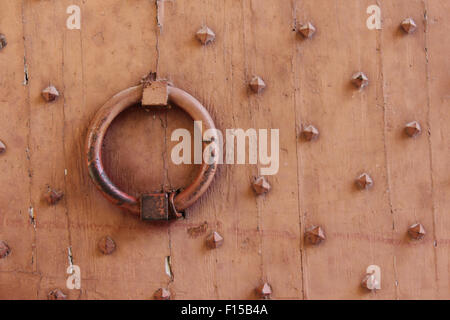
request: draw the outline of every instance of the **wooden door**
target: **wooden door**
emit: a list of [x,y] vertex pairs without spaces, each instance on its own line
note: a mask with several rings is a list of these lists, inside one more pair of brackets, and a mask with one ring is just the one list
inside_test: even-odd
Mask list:
[[[0,260],[0,299],[45,299],[57,287],[70,299],[152,299],[157,288],[168,288],[173,299],[255,299],[255,288],[266,282],[271,283],[273,299],[449,299],[450,191],[450,128],[449,99],[450,3],[445,0],[289,0],[86,0],[14,1],[0,0],[0,30],[8,43],[0,52],[0,139],[7,148],[0,156],[0,238],[11,249],[8,256]],[[267,177],[272,191],[257,197],[250,186],[262,164],[221,165],[208,193],[185,213],[187,218],[168,223],[144,223],[105,200],[91,182],[85,164],[85,142],[88,125],[98,109],[113,95],[136,84],[151,70],[194,96],[208,109],[220,131],[232,128],[279,129],[279,173]],[[136,107],[122,113],[109,129],[104,148],[105,166],[113,182],[131,194],[186,186],[194,176],[196,165],[173,165],[171,133],[178,128],[194,129],[189,117],[173,105],[171,109],[146,110]],[[370,264],[381,268],[381,291],[364,290],[360,284]],[[305,230],[314,225],[322,227],[327,240],[313,246],[305,240]],[[205,246],[205,238],[215,230],[225,238],[223,246],[212,251]],[[203,46],[196,37],[196,31],[207,25],[216,35],[214,42]],[[375,182],[371,190],[356,190],[355,179],[366,171]],[[351,84],[351,76],[360,70],[368,76],[370,84],[360,91]],[[116,251],[104,256],[97,244],[107,234],[116,242]],[[403,134],[406,122],[419,121],[423,133],[415,139]],[[301,129],[312,123],[321,133],[317,141],[302,140]],[[79,266],[81,288],[67,286],[69,266]],[[411,240],[407,227],[420,222],[427,232],[423,240]],[[257,74],[268,86],[259,95],[250,91],[248,82]],[[57,100],[48,104],[40,92],[51,84],[61,93]],[[317,32],[308,40],[298,34],[300,26],[311,21]],[[65,196],[53,206],[44,199],[49,190],[61,190]],[[408,35],[399,26],[408,16],[415,20],[418,30]]]

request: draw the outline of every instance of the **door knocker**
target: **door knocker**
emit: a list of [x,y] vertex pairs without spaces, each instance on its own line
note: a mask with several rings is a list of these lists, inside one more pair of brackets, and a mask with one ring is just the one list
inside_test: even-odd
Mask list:
[[[214,123],[209,113],[199,101],[186,92],[169,84],[165,81],[155,81],[155,75],[151,73],[151,76],[142,81],[140,85],[129,88],[115,95],[98,110],[89,127],[86,148],[88,172],[95,185],[108,200],[119,207],[147,221],[176,219],[182,217],[182,212],[189,207],[204,194],[213,180],[217,167],[217,159],[215,155],[215,151],[211,151],[211,157],[210,161],[203,160],[199,172],[193,182],[187,187],[180,191],[144,194],[137,198],[122,191],[112,182],[106,173],[102,161],[102,147],[104,138],[111,123],[121,112],[130,107],[139,103],[146,107],[155,107],[172,103],[182,109],[195,121],[201,121],[205,130],[216,132]],[[217,138],[213,132],[210,141],[203,141],[203,150],[213,145]]]

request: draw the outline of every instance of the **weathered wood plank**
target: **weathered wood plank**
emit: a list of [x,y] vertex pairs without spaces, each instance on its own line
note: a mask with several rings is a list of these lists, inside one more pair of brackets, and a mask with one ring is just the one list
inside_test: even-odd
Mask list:
[[[164,7],[163,21],[160,28],[159,47],[159,60],[158,69],[162,77],[167,78],[176,86],[188,92],[198,99],[208,110],[212,115],[217,127],[221,128],[221,119],[217,117],[218,111],[222,106],[221,97],[225,94],[225,90],[216,90],[223,87],[224,75],[221,71],[225,66],[218,62],[222,60],[223,54],[220,50],[223,36],[220,12],[222,12],[225,4],[217,2],[213,4],[207,1],[184,1],[166,2],[160,4],[160,11]],[[177,299],[198,299],[219,298],[221,286],[216,283],[221,277],[218,273],[216,262],[219,258],[220,250],[208,250],[205,245],[205,238],[212,230],[216,230],[225,237],[225,248],[228,242],[233,243],[226,232],[226,226],[219,225],[218,217],[222,215],[221,210],[216,205],[216,195],[223,192],[219,186],[220,178],[216,176],[211,189],[192,207],[186,210],[186,219],[172,224],[170,230],[170,239],[172,263],[174,275],[174,280],[171,287]],[[193,122],[187,115],[175,108],[167,114],[167,147],[166,160],[168,185],[173,188],[185,187],[189,184],[199,165],[174,165],[170,158],[171,149],[178,142],[171,142],[171,133],[178,128],[188,128],[193,138]],[[213,43],[204,48],[194,35],[205,23],[221,37]]]
[[[321,225],[326,232],[327,240],[317,247],[303,242],[304,295],[308,299],[330,299],[343,298],[358,299],[395,298],[393,258],[392,217],[389,206],[384,139],[384,114],[381,99],[377,41],[377,32],[366,28],[366,9],[373,1],[349,1],[331,6],[329,1],[296,1],[296,17],[299,24],[310,21],[317,26],[317,32],[311,40],[296,39],[296,58],[293,63],[296,85],[295,92],[297,125],[313,124],[322,132],[319,140],[312,142],[301,141],[298,149],[300,206],[302,221],[302,230],[313,225]],[[380,266],[382,271],[382,289],[379,293],[372,295],[361,288],[360,283],[368,266],[374,264]],[[354,181],[363,172],[369,173],[375,181],[374,189],[362,191],[356,189]],[[366,73],[372,83],[360,92],[351,83],[352,74],[359,71]]]
[[[0,195],[0,239],[6,241],[11,249],[11,254],[5,259],[0,259],[0,272],[7,272],[12,271],[19,272],[31,272],[36,270],[35,249],[34,245],[35,233],[28,214],[28,210],[30,202],[30,183],[29,172],[30,164],[28,159],[29,129],[29,119],[31,107],[28,102],[28,87],[22,84],[25,78],[24,69],[24,59],[25,55],[23,42],[22,7],[19,2],[2,1],[0,5],[0,17],[1,21],[0,32],[4,34],[8,43],[0,52],[0,68],[1,72],[0,83],[0,139],[6,146],[6,151],[0,155],[0,184],[2,188]],[[0,290],[4,297],[10,293]],[[30,291],[34,291],[36,287],[30,286]],[[6,278],[8,274],[3,274],[2,279]]]
[[[64,171],[65,167],[64,140],[64,112],[63,57],[62,53],[63,45],[63,31],[65,26],[64,15],[55,10],[55,2],[42,2],[24,1],[24,16],[25,46],[29,80],[30,124],[29,141],[31,162],[31,204],[36,232],[36,265],[37,271],[41,276],[58,279],[57,286],[64,290],[67,275],[69,238],[65,199],[52,206],[43,198],[49,189],[65,191]],[[56,86],[61,95],[55,102],[46,102],[41,95],[42,90],[50,85]],[[41,287],[40,290],[45,298],[53,288]]]
[[450,117],[448,109],[450,103],[449,80],[448,66],[449,62],[450,43],[449,39],[450,29],[449,19],[450,5],[449,1],[426,1],[427,7],[427,20],[426,45],[428,66],[427,70],[428,84],[428,114],[429,139],[432,148],[431,155],[432,168],[433,214],[435,232],[434,236],[436,251],[436,256],[433,262],[437,272],[438,298],[443,299],[449,299],[450,279],[449,275],[450,263],[449,255],[450,233],[450,219],[448,212],[450,208],[449,187],[449,177],[448,161],[450,154]]
[[[298,217],[296,205],[296,187],[291,195],[291,185],[296,183],[296,177],[291,175],[289,170],[296,167],[296,154],[295,127],[293,119],[285,109],[270,110],[284,104],[293,106],[292,96],[286,95],[290,86],[282,81],[284,73],[279,71],[290,67],[293,52],[287,51],[283,59],[273,64],[277,49],[273,47],[274,52],[265,52],[273,41],[281,42],[291,37],[291,22],[284,19],[284,14],[290,15],[290,5],[286,3],[273,4],[269,2],[263,4],[255,2],[245,3],[240,7],[231,2],[211,5],[201,0],[193,5],[178,1],[174,4],[166,3],[164,22],[159,49],[161,54],[159,70],[177,85],[191,92],[204,102],[215,118],[217,125],[224,133],[227,128],[255,129],[291,126],[291,130],[281,132],[282,149],[289,153],[291,149],[289,164],[281,169],[285,177],[272,180],[273,193],[257,200],[250,186],[251,178],[259,173],[256,165],[222,165],[212,189],[191,212],[184,226],[178,223],[173,226],[172,239],[173,262],[175,273],[174,290],[185,294],[194,289],[193,297],[204,298],[212,297],[227,298],[255,298],[254,289],[263,281],[272,281],[275,288],[274,297],[297,297],[301,290],[301,271],[299,249],[299,226],[290,219]],[[260,71],[273,86],[260,97],[253,95],[248,88],[248,81]],[[265,14],[268,5],[281,12],[270,36],[274,40],[261,47],[268,35],[265,29],[264,19],[256,17]],[[203,241],[207,233],[217,229],[225,237],[225,245],[215,253],[205,250]],[[195,32],[205,23],[217,34],[216,42],[203,48],[195,37]],[[178,231],[201,225],[205,220],[210,228],[198,239],[186,241],[187,235]],[[171,183],[185,181],[177,178],[181,170],[169,164]],[[186,274],[191,265],[196,265],[197,270],[206,270],[191,274]],[[206,288],[199,292],[195,285],[198,281],[204,283]],[[181,124],[172,118],[167,129],[175,129],[174,123]],[[261,243],[261,234],[268,236],[269,241]],[[253,58],[257,51],[262,53],[256,62]],[[278,201],[281,196],[286,196],[286,201]],[[284,29],[288,30],[284,37],[280,37]],[[286,272],[278,272],[281,265]],[[186,44],[183,50],[179,50],[181,44]],[[177,248],[178,243],[183,244],[183,248]],[[211,259],[217,259],[215,267]],[[183,34],[179,30],[190,30]]]
[[[5,154],[0,155],[0,240],[7,240],[13,251],[8,258],[0,260],[0,299],[46,299],[49,291],[59,286],[72,299],[151,299],[156,288],[169,287],[175,299],[255,299],[254,289],[265,280],[273,286],[273,299],[385,299],[449,298],[449,259],[448,178],[449,138],[448,94],[449,5],[447,0],[360,0],[337,2],[322,0],[222,0],[133,1],[107,0],[89,1],[75,0],[27,1],[0,1],[0,33],[5,33],[9,45],[0,52],[0,139],[8,146]],[[151,70],[193,95],[204,104],[223,133],[229,128],[280,129],[280,167],[277,175],[267,177],[273,187],[269,194],[257,198],[251,188],[251,180],[264,165],[220,165],[213,187],[188,211],[185,219],[171,223],[146,224],[117,208],[102,197],[90,181],[85,164],[85,138],[90,119],[111,96],[135,84]],[[193,122],[178,108],[144,110],[136,107],[123,113],[111,126],[104,145],[105,168],[114,182],[130,194],[183,188],[193,179],[198,165],[173,165],[170,151],[179,142],[170,140],[176,128],[186,128],[193,134]],[[380,265],[382,273],[382,290],[373,295],[359,286],[367,265]],[[65,289],[70,247],[74,264],[81,267],[82,290]],[[304,230],[315,223],[324,227],[328,239],[316,248],[303,241]],[[366,25],[368,5],[381,6],[382,30],[369,30]],[[68,5],[81,7],[81,30],[68,30],[66,24]],[[108,233],[117,242],[117,252],[104,257],[97,249],[97,241]],[[366,170],[376,182],[372,190],[360,191],[354,188],[354,178]],[[306,123],[319,127],[320,138],[309,143],[295,136]],[[428,231],[424,241],[411,241],[406,234],[409,225],[420,221]],[[216,34],[216,41],[204,47],[195,37],[196,30],[207,24]],[[371,84],[360,92],[351,85],[350,78],[355,71],[363,71],[370,77]],[[64,190],[65,198],[53,207],[42,200],[48,187]],[[44,103],[40,91],[52,82],[62,93],[55,103]],[[224,245],[215,251],[205,247],[206,236],[216,229],[225,239]],[[415,119],[422,125],[422,135],[415,139],[406,138],[403,125]],[[318,30],[310,40],[303,39],[293,30],[309,20]],[[259,96],[249,90],[248,83],[254,74],[262,77],[268,86]],[[412,16],[419,27],[415,33],[407,36],[398,28],[402,19]],[[24,86],[24,57],[29,81]],[[33,207],[33,220],[29,215],[29,207]],[[167,258],[174,274],[171,278]]]
[[[106,1],[78,2],[82,13],[82,31],[70,30],[65,31],[66,43],[65,48],[66,90],[72,92],[66,96],[65,136],[67,177],[67,204],[70,226],[74,264],[81,266],[82,280],[82,298],[151,298],[155,290],[169,282],[165,271],[165,258],[168,254],[168,243],[167,228],[163,225],[151,225],[142,222],[112,205],[97,191],[89,179],[85,164],[85,143],[87,126],[97,110],[116,93],[138,83],[141,77],[155,68],[156,43],[155,32],[156,11],[154,3],[147,1]],[[162,167],[161,150],[158,143],[163,134],[158,113],[153,114],[137,109],[127,111],[114,122],[107,134],[104,150],[105,167],[112,180],[125,191],[134,195],[160,188]],[[109,234],[117,243],[117,250],[111,256],[104,256],[97,250],[97,241]],[[138,288],[131,284],[138,282],[143,285]]]
[[[428,136],[429,127],[427,95],[427,65],[425,48],[424,9],[423,1],[384,1],[381,6],[385,23],[381,34],[380,45],[382,69],[382,90],[385,112],[385,140],[388,176],[389,198],[394,219],[394,259],[399,299],[436,299],[436,281],[435,254],[433,246],[435,232],[433,222],[430,147]],[[411,240],[407,233],[408,227],[416,223],[422,223],[428,233],[422,241]],[[415,139],[407,136],[404,130],[405,125],[412,121],[417,121],[422,125],[423,134]],[[411,16],[419,26],[416,32],[408,36],[400,27],[400,22]]]
[[[251,120],[248,126],[257,130],[268,129],[268,139],[271,139],[271,129],[279,129],[279,145],[271,148],[278,148],[279,156],[279,171],[274,175],[268,176],[272,189],[267,195],[256,199],[258,222],[261,236],[262,278],[273,286],[273,299],[299,299],[303,298],[301,254],[300,220],[298,204],[297,149],[294,84],[293,60],[297,53],[293,44],[298,40],[293,28],[294,4],[288,1],[256,1],[244,2],[243,9],[245,25],[243,30],[245,35],[245,78],[248,82],[254,75],[260,75],[265,81],[268,87],[261,95],[249,94],[247,98],[249,102],[249,111]],[[269,166],[260,164],[249,168],[254,176],[258,176],[261,169]],[[270,156],[271,149],[267,152]]]

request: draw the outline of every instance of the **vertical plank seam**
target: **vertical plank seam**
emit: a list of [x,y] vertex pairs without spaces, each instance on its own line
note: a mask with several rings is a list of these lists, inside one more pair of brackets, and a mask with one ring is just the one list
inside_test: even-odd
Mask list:
[[[156,26],[155,30],[156,40],[156,69],[155,71],[158,77],[159,73],[159,61],[160,55],[159,40],[159,36],[162,32],[163,25],[162,23],[162,19],[160,16],[160,14],[164,15],[164,0],[155,0],[156,14]],[[162,2],[161,4],[160,6],[160,2]]]
[[[30,78],[28,78],[29,80],[26,85],[27,85],[27,95],[26,100],[28,108],[28,133],[26,139],[27,143],[27,147],[26,151],[28,163],[29,191],[28,189],[29,197],[29,203],[28,210],[32,209],[32,179],[31,156],[31,101],[31,97],[30,88],[29,84]],[[22,6],[21,4],[22,14],[22,24],[24,44],[24,63],[27,64],[27,46],[25,22],[25,0],[22,0]],[[36,241],[36,230],[37,229],[33,228],[33,242],[31,254],[32,256],[32,261],[31,265],[34,272],[38,272],[37,265],[37,250],[35,245]]]
[[[167,140],[168,114],[166,111],[165,113],[164,121],[160,118],[164,131],[164,146],[165,146],[162,157],[164,171],[163,186],[163,191],[167,190],[166,189],[166,183],[172,189],[172,185],[170,182],[168,170],[167,159],[167,147],[168,149]],[[172,249],[171,228],[171,224],[168,224],[166,228],[167,228],[168,243],[167,242],[168,249],[168,253],[169,261],[168,259],[170,270],[170,275],[169,279],[167,283],[168,290],[170,286],[174,281],[175,276],[172,258]],[[158,38],[156,41],[158,42]]]
[[[266,277],[264,270],[263,244],[263,236],[261,220],[261,211],[259,199],[255,197],[255,203],[257,214],[257,231],[259,243],[258,242],[259,248],[258,253],[260,257],[260,281],[270,281]],[[241,0],[242,8],[243,29],[244,27],[243,36],[244,65],[244,76],[246,82],[249,78],[248,65],[247,39],[245,29],[247,25],[246,14],[245,9],[246,9],[244,4],[245,0]],[[254,99],[251,98],[247,90],[247,96],[249,99],[249,106],[248,110],[250,118],[255,125],[254,118],[252,114],[252,106],[255,105],[259,108],[259,103],[253,103]],[[251,9],[253,2],[250,0],[249,2],[250,10],[250,18],[253,14],[252,9]],[[252,24],[250,22],[250,32],[254,33],[254,28],[252,28]],[[257,57],[256,53],[252,56]],[[254,39],[254,36],[251,37]],[[255,97],[256,99],[259,97]]]
[[[301,271],[301,287],[302,299],[305,300],[305,285],[304,262],[304,243],[302,240],[302,229],[304,225],[304,217],[302,213],[301,207],[300,180],[300,165],[301,157],[299,157],[299,145],[300,144],[296,143],[297,175],[297,207],[299,218],[299,235],[300,239],[299,246],[299,251]],[[297,129],[299,124],[297,122],[298,117],[296,105],[297,106],[296,70],[297,52],[297,42],[294,36],[293,45],[293,53],[291,62],[292,68],[293,84],[294,94],[293,98],[294,106],[293,105],[295,121],[294,122],[294,136],[297,137]],[[293,30],[296,31],[297,27],[297,0],[292,0],[293,8]]]
[[[233,105],[234,98],[235,96],[234,83],[233,52],[233,41],[231,41],[231,48],[229,68],[230,82],[230,95],[228,95],[229,101],[228,105],[230,105],[231,112],[230,114],[231,118],[231,122],[234,128],[236,127],[236,122]],[[228,186],[227,191],[227,200],[229,200],[230,192],[232,188],[235,175],[234,174],[235,171],[227,168],[231,167],[226,165],[226,159],[223,166],[225,172],[226,186]],[[239,248],[239,227],[238,223],[233,223],[232,226],[235,238],[234,248]],[[225,11],[223,20],[224,24],[223,31],[224,29],[224,34],[228,34],[227,31],[228,26],[226,16],[227,18]],[[240,210],[236,210],[236,216],[238,222],[241,219]],[[223,53],[224,65],[226,61],[226,47],[224,44],[224,55]],[[236,291],[236,282],[234,282],[233,287]],[[230,295],[225,298],[230,300]],[[221,118],[222,122],[226,120]],[[229,4],[225,6],[226,9]],[[221,299],[219,295],[220,300]]]
[[[219,299],[219,289],[217,277],[218,269],[219,265],[218,258],[219,258],[217,250],[215,250],[213,254],[214,254],[214,264],[215,266],[214,271],[213,284],[215,295],[215,299]],[[219,222],[218,224],[217,210],[215,209],[211,211],[213,211],[214,220],[215,224],[213,228],[218,229]],[[217,57],[218,45],[213,47],[214,57],[214,62],[218,61],[217,60]],[[213,100],[212,95],[208,94],[209,99],[208,104],[211,108],[212,110],[212,104]],[[211,0],[208,1],[208,6],[209,8],[213,7],[213,10],[209,10],[206,12],[214,12],[214,5],[211,4]],[[212,206],[215,206],[215,201],[212,201]],[[221,42],[225,48],[225,41]],[[212,0],[213,4],[216,0]],[[224,52],[224,47],[223,50]],[[203,136],[202,139],[203,141]]]
[[435,184],[433,170],[433,151],[431,135],[431,112],[430,81],[431,81],[429,64],[428,43],[428,0],[423,0],[424,14],[424,24],[425,52],[426,72],[427,112],[427,124],[428,130],[427,135],[429,150],[430,175],[431,189],[432,216],[433,226],[433,233],[434,243],[433,247],[435,272],[435,276],[437,295],[439,298],[439,286],[438,265],[436,224],[436,216],[435,193]]
[[[388,199],[388,203],[392,219],[392,238],[395,239],[395,232],[396,228],[395,221],[395,211],[393,207],[392,197],[391,192],[391,173],[390,169],[388,152],[387,131],[387,99],[385,91],[384,66],[383,62],[382,45],[382,35],[383,29],[379,30],[376,30],[376,37],[377,57],[377,64],[378,74],[380,78],[381,86],[380,85],[383,109],[383,140],[384,156],[386,167],[386,180]],[[392,264],[393,262],[394,277],[395,297],[398,301],[399,297],[399,285],[397,268],[396,261],[396,246],[394,242],[393,247],[393,257]],[[381,8],[380,0],[377,0],[377,5]],[[376,98],[378,101],[378,93]]]
[[[156,42],[155,46],[156,60],[156,73],[158,77],[159,71],[160,49],[159,42],[163,27],[162,19],[164,19],[164,5],[164,0],[155,0],[155,5],[156,11],[155,15],[156,21],[155,34]],[[160,120],[164,130],[164,150],[162,155],[163,167],[164,171],[163,184],[163,189],[164,191],[167,183],[171,189],[172,187],[170,180],[168,171],[167,158],[167,147],[168,149],[167,140],[167,131],[168,123],[167,112],[165,112],[164,122],[160,117]],[[167,242],[170,272],[171,276],[167,282],[167,289],[169,289],[174,280],[175,277],[173,265],[171,257],[172,257],[172,250],[171,227],[170,223],[167,227],[168,244]],[[160,14],[163,15],[161,18]]]
[[[85,70],[84,56],[83,35],[82,27],[81,27],[79,33],[80,31],[80,51],[81,69],[82,95],[83,99],[82,102],[84,107],[86,107],[86,95],[87,97],[86,91]],[[68,228],[69,234],[70,246],[72,246],[72,236],[70,230],[71,230],[70,219],[70,215],[68,210],[67,214],[67,218],[69,226]],[[84,137],[85,139],[84,135],[81,140],[81,144],[82,146],[81,150],[84,150]],[[85,291],[84,292],[82,288],[81,289],[79,293],[78,299],[80,299]],[[72,255],[72,262],[73,260],[73,252],[71,249]],[[82,156],[84,156],[83,151],[82,152]],[[84,162],[84,158],[83,157],[82,162]],[[85,175],[81,175],[82,178]],[[84,4],[84,0],[82,3]],[[87,131],[86,129],[86,133],[87,135]]]
[[[65,75],[65,54],[66,34],[67,30],[64,30],[62,40],[62,57],[61,75],[63,88],[62,92],[63,104],[63,112],[62,110],[63,117],[63,125],[62,136],[63,150],[64,168],[67,168],[66,140],[66,116],[65,112],[66,104],[66,96],[65,98],[66,87],[64,73]],[[66,195],[64,198],[64,205],[66,220],[67,235],[68,245],[68,255],[69,263],[73,265],[74,257],[73,259],[72,242],[72,238],[71,234],[69,213],[67,197],[67,177],[65,171],[64,173],[63,179],[64,183],[64,194]],[[81,28],[80,31],[80,43],[82,38],[81,33]],[[55,7],[55,5],[52,6]]]
[[159,114],[158,116],[162,127],[164,131],[164,147],[161,155],[162,159],[163,167],[163,182],[161,186],[162,191],[170,191],[168,190],[172,188],[172,183],[171,185],[168,169],[168,151],[167,153],[168,145],[167,140],[168,116],[168,112],[166,111],[164,112]]

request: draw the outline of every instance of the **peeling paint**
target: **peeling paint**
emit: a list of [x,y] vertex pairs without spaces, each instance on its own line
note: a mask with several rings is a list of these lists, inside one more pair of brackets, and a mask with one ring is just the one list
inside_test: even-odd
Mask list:
[[26,61],[26,57],[24,57],[24,79],[23,84],[24,86],[28,85],[29,77],[28,70],[28,66]]
[[157,20],[157,25],[161,32],[163,27],[164,21],[164,0],[156,0],[157,14],[156,18]]
[[165,259],[165,270],[166,274],[170,277],[171,281],[174,277],[172,271],[171,262],[171,258],[172,257],[168,256]]
[[36,223],[34,213],[34,208],[32,207],[30,207],[29,210],[30,223],[33,225],[34,229],[36,229]]
[[68,247],[68,257],[69,265],[72,266],[73,266],[73,259],[72,248],[70,247]]

